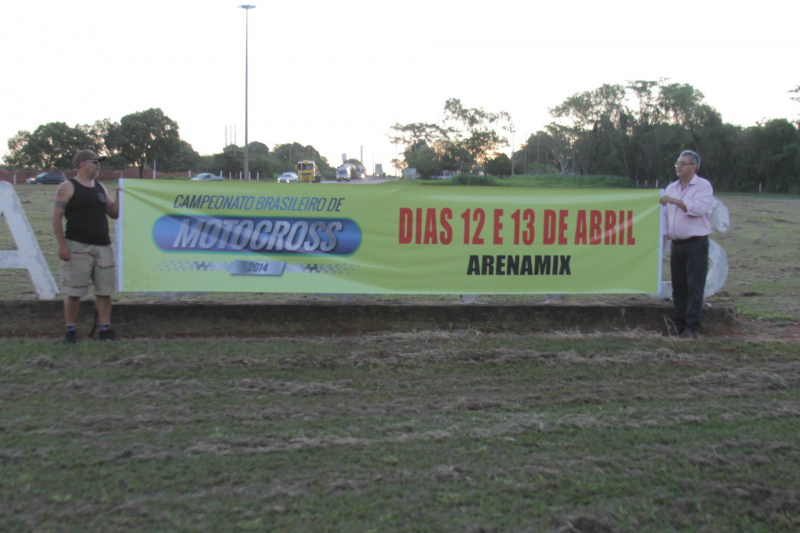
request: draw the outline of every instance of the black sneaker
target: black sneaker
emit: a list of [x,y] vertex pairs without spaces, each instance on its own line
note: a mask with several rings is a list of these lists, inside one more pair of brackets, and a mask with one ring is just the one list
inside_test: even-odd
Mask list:
[[74,330],[69,330],[68,332],[67,330],[63,343],[65,344],[69,344],[69,345],[78,343],[77,342],[77,338],[76,331]]
[[117,336],[113,330],[109,329],[104,331],[100,331],[98,334],[98,341],[117,341],[119,340]]

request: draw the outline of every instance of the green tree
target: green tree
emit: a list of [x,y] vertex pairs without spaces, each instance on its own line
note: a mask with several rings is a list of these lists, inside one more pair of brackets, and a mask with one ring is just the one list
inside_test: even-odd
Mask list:
[[279,172],[294,170],[297,162],[303,160],[313,160],[322,174],[329,175],[332,168],[327,159],[320,154],[312,145],[303,145],[294,141],[293,143],[280,144],[275,146],[272,151],[274,157],[281,165],[284,170],[280,170]]
[[[416,168],[423,176],[428,177],[420,168],[442,170],[442,169],[468,171],[477,166],[483,169],[489,157],[492,157],[499,148],[509,143],[497,130],[513,131],[509,113],[503,112],[488,112],[480,108],[465,108],[459,99],[453,98],[446,101],[442,120],[438,123],[413,123],[404,125],[397,123],[391,129],[395,132],[389,136],[392,143],[404,145],[405,163],[395,162],[395,167],[399,169],[403,167]],[[414,159],[414,163],[407,159],[409,155]]]
[[628,148],[626,152],[626,162],[627,176],[632,180],[650,182],[658,180],[662,172],[670,171],[674,156],[672,152],[674,145],[683,145],[683,141],[674,139],[682,133],[675,128],[667,125],[664,113],[658,104],[661,85],[665,80],[661,79],[657,81],[641,80],[629,81],[626,87],[626,97],[631,103],[626,109],[620,124],[628,138]]
[[[282,171],[283,165],[277,160],[264,143],[258,142],[251,142],[249,146],[249,170],[254,178],[269,180]],[[224,175],[231,175],[234,179],[238,179],[243,171],[243,148],[236,145],[227,145],[221,153],[215,154],[210,158],[210,163],[205,163],[207,171],[216,173],[220,172]]]
[[[614,174],[634,179],[662,183],[675,178],[671,164],[676,154],[687,147],[698,152],[708,161],[707,170],[714,172],[726,169],[725,156],[730,154],[726,147],[711,141],[713,133],[727,135],[730,141],[731,130],[724,128],[719,113],[703,101],[703,93],[686,84],[669,84],[662,79],[657,81],[638,80],[629,82],[626,86],[606,84],[594,90],[576,94],[550,110],[556,120],[547,127],[549,134],[557,141],[560,148],[559,161],[563,171],[590,174]],[[704,147],[702,139],[708,141]]]
[[456,127],[444,127],[445,131],[456,131],[456,144],[464,148],[471,158],[471,162],[484,170],[489,157],[494,155],[499,148],[508,145],[507,139],[498,133],[497,128],[506,129],[512,128],[510,115],[506,111],[488,112],[481,108],[465,108],[459,99],[451,98],[445,102],[445,126],[449,122],[455,122]]
[[555,169],[562,174],[574,174],[579,165],[577,162],[579,159],[578,147],[580,138],[575,136],[575,129],[555,123],[551,123],[546,127],[547,131],[547,137],[550,142],[550,149]]
[[404,157],[409,168],[416,168],[417,172],[422,179],[430,179],[435,175],[441,173],[442,169],[440,157],[435,150],[428,146],[425,141],[419,141],[405,150]]
[[[273,179],[279,174],[286,171],[293,171],[298,161],[307,159],[314,160],[321,173],[331,175],[331,168],[326,158],[322,157],[312,145],[304,146],[297,142],[277,145],[271,150],[265,143],[254,141],[249,144],[249,167],[252,174],[263,180]],[[216,172],[221,172],[225,175],[229,174],[238,177],[243,168],[243,148],[235,145],[230,145],[225,147],[221,153],[208,157],[204,157],[202,163],[207,171]]]
[[557,119],[563,119],[561,123],[549,128],[551,134],[564,139],[564,144],[577,151],[571,154],[571,166],[577,173],[612,173],[629,176],[626,157],[627,136],[623,125],[627,123],[628,112],[624,103],[626,92],[624,86],[606,84],[594,90],[576,94],[568,98],[560,105],[550,109],[551,115]]
[[507,177],[511,175],[512,167],[511,160],[507,154],[503,153],[499,153],[492,159],[488,161],[486,166],[487,174],[503,178]]
[[160,108],[152,108],[145,111],[130,114],[123,117],[118,125],[111,125],[105,139],[107,147],[114,153],[119,154],[126,163],[138,166],[140,179],[143,175],[145,166],[156,161],[167,162],[178,154],[182,148],[180,141],[178,124],[164,114]]
[[472,168],[472,158],[470,154],[462,144],[447,144],[439,157],[441,170],[457,170],[463,172],[469,172]]
[[31,136],[31,132],[24,130],[20,130],[17,134],[9,139],[7,144],[8,148],[8,154],[4,157],[4,161],[11,169],[19,169],[30,168],[30,158],[25,152],[25,148]]
[[232,144],[225,147],[222,152],[213,156],[213,167],[224,173],[227,172],[237,176],[238,177],[239,172],[243,171],[243,149],[235,145]]
[[261,142],[256,141],[249,143],[249,157],[264,157],[269,155],[270,151],[268,146]]
[[415,168],[422,179],[428,179],[442,171],[444,161],[448,161],[451,168],[455,169],[460,166],[462,160],[469,157],[468,153],[454,144],[451,138],[455,131],[438,124],[420,123],[414,123],[403,125],[397,123],[392,128],[395,133],[389,136],[392,144],[401,144],[405,147],[403,151],[403,160],[393,160],[393,165],[399,170],[406,168]]
[[118,123],[114,122],[107,118],[98,120],[91,126],[85,125],[78,125],[77,127],[83,130],[92,138],[93,138],[97,146],[105,147],[105,138],[110,130],[115,127],[118,127]]
[[556,173],[556,142],[550,134],[544,131],[538,131],[527,139],[521,150],[517,151],[514,155],[517,171],[517,173],[530,174],[547,174]]
[[716,125],[709,125],[698,129],[697,136],[697,144],[702,150],[702,166],[699,172],[702,176],[713,177],[715,190],[720,192],[736,190],[737,183],[740,179],[744,184],[747,180],[748,172],[744,155],[745,151],[742,126],[721,123]]
[[252,173],[253,171],[258,179],[270,180],[282,172],[282,165],[270,151],[269,147],[265,144],[257,141],[249,143],[249,166]]
[[305,146],[296,142],[280,144],[274,146],[272,153],[276,158],[288,171],[294,169],[297,162],[303,160],[314,160],[321,157],[317,151],[311,146]]
[[786,119],[775,119],[769,121],[765,124],[749,128],[745,131],[746,143],[747,164],[750,176],[756,178],[751,181],[751,186],[758,187],[767,192],[800,192],[800,133],[795,125]]
[[161,160],[158,164],[159,169],[163,169],[166,172],[173,172],[194,170],[200,168],[202,164],[202,157],[194,150],[190,144],[183,140],[180,140],[177,150],[166,158]]
[[393,144],[403,144],[406,148],[416,146],[424,146],[428,149],[441,151],[451,144],[451,138],[457,132],[451,128],[446,128],[439,124],[419,123],[414,123],[403,125],[397,123],[391,128],[396,132],[388,137]]
[[102,144],[94,134],[91,126],[79,126],[71,127],[62,122],[52,122],[38,127],[31,133],[22,130],[8,141],[9,154],[5,158],[6,163],[14,168],[53,169],[67,170],[74,167],[73,162],[74,154],[83,149],[90,149],[100,153]]

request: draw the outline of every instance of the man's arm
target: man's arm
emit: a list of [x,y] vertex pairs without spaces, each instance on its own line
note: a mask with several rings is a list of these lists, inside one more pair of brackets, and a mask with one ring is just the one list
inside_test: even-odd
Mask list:
[[107,189],[104,184],[98,182],[101,186],[105,192],[106,204],[106,211],[108,216],[113,219],[118,219],[119,213],[119,202],[120,188],[117,188],[115,194],[115,199],[112,201]]
[[53,229],[58,245],[58,254],[61,260],[68,261],[70,258],[70,252],[67,246],[64,236],[64,232],[62,219],[64,215],[67,204],[72,195],[74,188],[71,182],[65,181],[59,185],[58,189],[55,196],[52,218],[52,223]]
[[684,212],[687,212],[687,207],[681,199],[670,196],[662,196],[660,200],[661,205],[665,206],[669,204],[673,204],[675,205]]
[[702,216],[711,211],[713,204],[713,186],[706,180],[699,183],[697,187],[687,199],[686,208],[687,215],[697,217]]

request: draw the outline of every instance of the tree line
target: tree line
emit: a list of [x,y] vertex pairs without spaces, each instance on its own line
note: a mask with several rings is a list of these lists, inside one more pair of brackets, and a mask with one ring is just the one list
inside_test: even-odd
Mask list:
[[[117,123],[104,119],[89,125],[70,126],[62,122],[53,122],[39,126],[32,132],[22,130],[8,141],[8,153],[3,160],[9,170],[73,169],[73,155],[84,148],[106,156],[104,168],[119,169],[134,166],[139,167],[139,176],[143,176],[145,168],[156,166],[160,172],[229,172],[236,175],[243,171],[243,148],[232,144],[223,148],[222,152],[210,155],[199,155],[190,144],[180,138],[178,124],[167,116],[158,107],[126,115]],[[332,177],[335,171],[313,146],[304,146],[299,143],[278,144],[272,149],[260,142],[250,142],[249,147],[249,169],[253,178],[257,175],[271,177],[294,168],[297,160],[314,160],[322,173]]]
[[[673,164],[676,156],[684,149],[694,150],[702,156],[701,174],[711,179],[718,191],[755,191],[800,193],[800,134],[797,123],[784,119],[776,119],[745,128],[723,122],[721,114],[704,101],[704,95],[690,85],[657,81],[632,81],[624,85],[605,84],[597,89],[576,94],[549,110],[554,120],[543,129],[529,136],[510,158],[497,150],[508,145],[507,134],[515,132],[509,114],[464,107],[458,99],[447,100],[442,120],[432,123],[395,124],[391,141],[403,145],[403,159],[393,161],[398,168],[414,167],[421,176],[429,178],[447,171],[480,172],[502,177],[514,174],[541,174],[612,175],[629,179],[632,185],[659,184],[663,187],[675,178]],[[800,94],[800,86],[788,92]],[[800,97],[790,98],[800,103]]]
[[638,182],[658,180],[662,185],[675,179],[672,165],[677,154],[684,149],[694,150],[702,156],[700,174],[711,179],[717,190],[730,191],[800,192],[800,135],[797,124],[785,119],[774,119],[746,128],[723,122],[721,114],[704,101],[704,95],[690,85],[659,81],[633,81],[625,85],[604,85],[594,90],[573,95],[550,111],[555,121],[529,138],[517,156],[531,158],[535,163],[552,165],[564,172],[579,174],[606,174],[622,176]]
[[463,105],[460,99],[452,98],[446,101],[442,119],[435,123],[414,123],[403,125],[398,123],[391,127],[390,141],[394,144],[403,145],[403,160],[396,159],[392,161],[396,168],[415,168],[422,178],[429,178],[447,171],[495,173],[497,152],[501,147],[508,146],[508,141],[502,132],[514,132],[514,127],[510,115],[504,111],[491,112],[480,108],[468,108]]
[[[674,179],[673,162],[677,154],[686,148],[702,155],[700,174],[711,179],[717,190],[800,193],[800,133],[797,122],[776,118],[747,128],[723,122],[720,113],[704,101],[704,94],[689,85],[659,81],[638,80],[624,84],[605,84],[594,90],[577,93],[549,110],[554,120],[543,129],[529,136],[510,157],[499,150],[509,145],[508,136],[516,133],[509,113],[466,107],[457,97],[446,100],[442,117],[434,123],[394,124],[388,138],[402,148],[402,157],[392,161],[397,170],[414,167],[422,178],[430,178],[450,171],[506,177],[515,174],[562,174],[623,176],[634,186],[665,184]],[[72,169],[72,157],[79,149],[89,148],[108,156],[105,168],[139,167],[142,176],[145,168],[156,163],[161,171],[229,172],[237,174],[243,170],[243,148],[232,144],[216,154],[200,155],[180,137],[178,124],[156,108],[123,116],[118,124],[105,118],[90,125],[69,126],[60,122],[44,124],[32,132],[21,131],[9,141],[5,162],[9,169]],[[271,177],[294,167],[297,160],[314,159],[325,177],[333,177],[335,171],[314,147],[297,143],[277,144],[272,150],[261,142],[249,143],[249,167],[252,173]],[[800,85],[788,93],[800,94]],[[789,97],[800,103],[800,96]]]

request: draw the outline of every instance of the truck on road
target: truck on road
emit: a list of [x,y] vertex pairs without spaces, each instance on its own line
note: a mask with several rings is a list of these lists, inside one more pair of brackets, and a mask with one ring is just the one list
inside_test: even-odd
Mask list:
[[308,182],[306,183],[320,182],[321,178],[317,170],[315,161],[311,160],[305,160],[297,162],[296,166],[297,174],[299,178],[299,182]]
[[359,179],[364,180],[366,177],[366,172],[363,165],[354,163],[346,163],[336,169],[336,181],[349,181],[352,179]]

